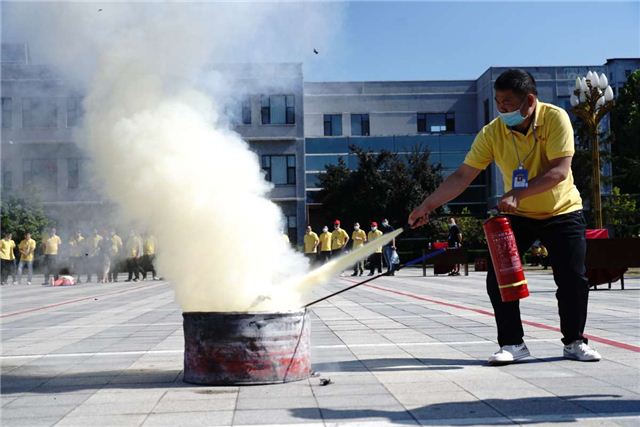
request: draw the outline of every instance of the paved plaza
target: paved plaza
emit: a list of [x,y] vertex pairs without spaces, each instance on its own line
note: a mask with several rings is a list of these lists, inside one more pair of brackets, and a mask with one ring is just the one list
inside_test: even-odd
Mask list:
[[[598,364],[563,360],[552,275],[542,271],[527,272],[532,295],[522,302],[526,340],[533,357],[520,364],[490,368],[485,361],[497,348],[494,321],[484,287],[484,273],[472,273],[467,277],[423,277],[418,269],[402,271],[395,277],[383,277],[312,307],[312,360],[317,376],[294,383],[264,386],[218,387],[194,386],[182,382],[183,345],[181,313],[168,282],[85,284],[71,287],[5,286],[1,288],[2,379],[1,426],[158,426],[269,425],[366,426],[389,425],[505,425],[521,424],[640,425],[640,278],[627,278],[623,292],[618,285],[591,293],[587,328],[592,344],[604,357]],[[352,284],[351,277],[337,278],[314,293],[318,297]],[[323,378],[332,380],[328,385],[321,385]]]

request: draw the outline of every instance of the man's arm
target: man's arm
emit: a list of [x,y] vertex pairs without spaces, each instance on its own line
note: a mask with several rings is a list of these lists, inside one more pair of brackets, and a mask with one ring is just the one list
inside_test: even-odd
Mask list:
[[455,172],[451,175],[430,195],[415,209],[409,214],[408,223],[413,229],[427,223],[429,213],[444,204],[455,198],[463,192],[479,174],[481,170],[462,163]]
[[552,188],[567,178],[571,169],[572,155],[551,160],[549,168],[544,172],[532,179],[529,183],[527,188],[521,189],[513,189],[503,195],[498,205],[500,211],[508,213],[515,212],[521,200],[546,191]]

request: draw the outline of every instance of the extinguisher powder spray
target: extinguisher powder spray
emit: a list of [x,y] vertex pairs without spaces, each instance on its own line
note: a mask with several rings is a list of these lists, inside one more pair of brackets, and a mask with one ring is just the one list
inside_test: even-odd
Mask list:
[[507,302],[515,301],[529,296],[529,292],[515,238],[508,218],[504,216],[495,216],[484,222],[483,226],[502,301]]

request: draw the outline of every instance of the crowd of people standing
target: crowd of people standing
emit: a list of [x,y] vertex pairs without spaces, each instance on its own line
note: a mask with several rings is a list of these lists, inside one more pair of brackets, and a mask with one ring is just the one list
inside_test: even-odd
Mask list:
[[38,258],[44,278],[43,285],[48,285],[61,274],[73,276],[76,283],[82,283],[83,276],[86,282],[91,282],[94,275],[98,283],[118,282],[118,272],[126,271],[128,275],[126,281],[137,281],[146,279],[149,272],[153,280],[158,280],[154,265],[156,249],[156,239],[151,233],[138,234],[132,229],[124,240],[118,235],[115,229],[100,231],[96,229],[86,236],[80,231],[76,231],[65,243],[55,228],[51,228],[38,243],[29,232],[25,233],[20,243],[16,245],[11,232],[5,232],[0,242],[1,279],[2,285],[8,284],[11,275],[13,284],[22,284],[23,273],[26,266],[27,274],[26,285],[32,285],[33,279],[34,261]]

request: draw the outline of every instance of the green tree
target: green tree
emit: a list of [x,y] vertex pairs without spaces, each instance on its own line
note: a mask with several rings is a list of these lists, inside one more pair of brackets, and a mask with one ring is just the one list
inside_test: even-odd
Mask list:
[[3,232],[12,232],[14,236],[14,240],[23,238],[25,233],[28,232],[35,236],[39,236],[48,226],[53,225],[51,221],[44,213],[42,206],[36,201],[30,201],[12,197],[0,202],[1,218],[1,224]]
[[486,247],[486,239],[482,225],[484,220],[473,216],[468,208],[464,207],[459,214],[452,214],[451,216],[455,218],[463,236],[463,246],[470,248],[477,249]]
[[440,164],[430,164],[430,152],[420,146],[414,146],[408,155],[398,155],[384,150],[378,153],[368,152],[357,146],[350,146],[350,151],[357,159],[358,167],[350,172],[343,159],[339,159],[338,165],[327,165],[325,173],[320,176],[319,182],[323,189],[319,193],[318,201],[322,204],[321,222],[326,222],[333,218],[340,218],[346,225],[358,220],[365,228],[369,221],[378,221],[387,217],[392,224],[401,225],[405,223],[410,211],[422,201],[427,194],[433,192],[442,180]]
[[606,223],[613,227],[615,237],[628,237],[638,234],[640,227],[640,213],[637,208],[637,202],[633,197],[628,194],[621,194],[620,188],[614,187],[611,195],[604,200],[603,207],[603,212]]
[[619,187],[622,193],[640,194],[640,70],[635,70],[628,78],[626,83],[621,89],[615,101],[615,106],[611,113],[612,150],[614,155],[613,161],[614,185]]

